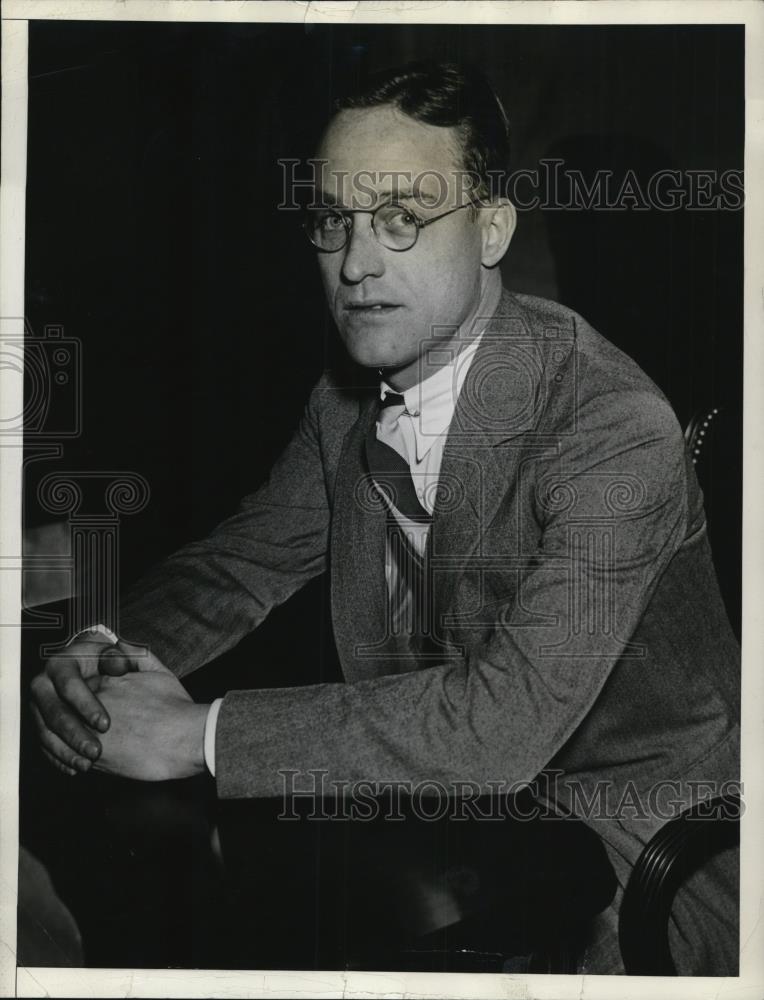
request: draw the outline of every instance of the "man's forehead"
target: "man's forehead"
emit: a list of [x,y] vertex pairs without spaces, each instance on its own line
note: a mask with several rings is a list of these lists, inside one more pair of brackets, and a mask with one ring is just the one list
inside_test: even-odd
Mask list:
[[318,150],[317,159],[323,161],[321,172],[322,190],[330,200],[349,204],[363,198],[368,203],[370,191],[380,196],[415,195],[427,199],[442,199],[445,190],[451,192],[463,170],[458,142],[454,130],[421,123],[390,106],[380,106],[367,109],[351,109],[338,113],[329,125]]

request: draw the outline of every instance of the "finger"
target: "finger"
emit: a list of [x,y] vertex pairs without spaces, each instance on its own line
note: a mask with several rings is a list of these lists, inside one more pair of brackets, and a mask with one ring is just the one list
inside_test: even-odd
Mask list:
[[134,665],[133,669],[141,671],[150,671],[171,673],[151,651],[148,647],[136,644],[130,643],[125,640],[120,638],[116,648],[123,651],[125,655],[129,656],[131,661]]
[[[86,727],[60,699],[52,686],[48,689],[38,685],[33,708],[41,737],[44,730],[48,730],[77,754],[93,759],[97,758],[101,751],[100,743],[92,731]],[[38,721],[37,714],[41,717]]]
[[79,656],[85,656],[97,659],[103,649],[111,647],[113,643],[110,639],[102,635],[96,635],[94,636],[80,636],[66,649],[58,654],[58,656],[65,656],[68,651]]
[[66,772],[76,773],[76,771],[85,772],[90,769],[92,761],[78,754],[74,751],[45,726],[44,722],[36,706],[32,705],[32,711],[40,734],[41,748],[48,758],[53,760]]
[[62,764],[45,749],[41,747],[41,752],[48,762],[58,771],[68,776],[76,776],[77,771]]
[[99,671],[104,674],[111,676],[121,676],[129,672],[138,670],[139,668],[132,657],[116,646],[110,646],[103,650],[99,658]]
[[108,715],[102,705],[84,681],[81,671],[77,662],[58,661],[53,668],[49,669],[48,676],[59,698],[78,713],[81,718],[100,731],[108,730],[109,720]]
[[75,776],[78,772],[74,769],[63,764],[47,750],[43,747],[41,747],[41,751],[45,758],[59,771],[68,776]]
[[104,676],[103,674],[98,674],[91,677],[85,678],[85,682],[93,693],[98,693],[101,689]]

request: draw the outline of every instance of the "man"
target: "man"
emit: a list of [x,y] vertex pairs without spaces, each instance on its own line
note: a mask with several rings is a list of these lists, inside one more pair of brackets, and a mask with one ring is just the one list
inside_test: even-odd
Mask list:
[[[508,128],[501,104],[484,81],[450,66],[418,66],[395,73],[337,110],[320,142],[321,186],[306,223],[336,327],[353,363],[378,375],[372,389],[327,373],[314,389],[297,432],[264,485],[207,539],[187,546],[149,575],[125,600],[118,639],[103,628],[77,640],[33,682],[34,709],[46,755],[69,775],[91,768],[152,781],[213,772],[221,798],[280,795],[288,772],[295,792],[313,789],[312,769],[325,770],[327,782],[436,782],[450,794],[532,783],[543,770],[560,776],[546,794],[556,808],[581,813],[603,839],[622,887],[643,845],[668,818],[667,797],[677,809],[692,802],[699,781],[718,789],[738,776],[738,655],[714,577],[700,493],[677,421],[663,396],[636,365],[563,306],[502,290],[499,266],[515,231],[515,210],[494,183],[507,164]],[[334,631],[347,683],[233,692],[211,706],[193,704],[178,680],[236,643],[300,586],[327,568],[331,571]],[[726,855],[697,876],[677,898],[671,935],[680,972],[720,974],[736,969],[734,860]],[[612,911],[600,930],[588,971],[618,970]],[[605,803],[588,816],[582,803]]]

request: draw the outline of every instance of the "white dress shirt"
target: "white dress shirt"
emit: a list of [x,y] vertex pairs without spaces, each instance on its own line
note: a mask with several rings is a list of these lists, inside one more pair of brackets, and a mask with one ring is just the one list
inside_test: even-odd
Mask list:
[[[377,425],[377,439],[393,448],[409,465],[415,490],[420,503],[430,515],[434,510],[444,446],[459,394],[481,338],[482,333],[459,351],[454,358],[425,380],[403,392],[404,408],[397,418],[391,421],[384,419],[388,411],[382,410]],[[382,380],[380,387],[380,400],[397,391]],[[426,537],[426,524],[422,538],[417,537],[417,547],[421,555]],[[402,517],[395,507],[390,506],[395,517]],[[408,530],[414,522],[403,519]]]

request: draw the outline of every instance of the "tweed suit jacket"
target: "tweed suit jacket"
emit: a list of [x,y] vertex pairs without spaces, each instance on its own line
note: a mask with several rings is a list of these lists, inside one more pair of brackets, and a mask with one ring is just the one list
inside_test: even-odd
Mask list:
[[363,456],[363,439],[375,420],[375,392],[344,385],[326,373],[313,391],[296,434],[263,486],[208,538],[187,546],[156,569],[128,596],[119,621],[125,638],[148,645],[173,670],[183,676],[229,648],[310,578],[329,569],[335,637],[346,683],[268,689],[228,693],[219,715],[216,740],[217,788],[222,798],[280,795],[283,769],[298,772],[294,787],[313,788],[310,769],[323,769],[328,781],[438,781],[444,785],[531,782],[544,771],[549,800],[582,816],[605,840],[622,881],[645,842],[666,819],[666,800],[690,802],[693,780],[719,783],[738,778],[739,653],[719,593],[709,549],[702,497],[678,422],[666,399],[639,367],[571,311],[550,301],[504,292],[464,382],[447,439],[429,541],[436,655],[423,661],[405,657],[389,632],[384,570],[387,516],[370,483]]

